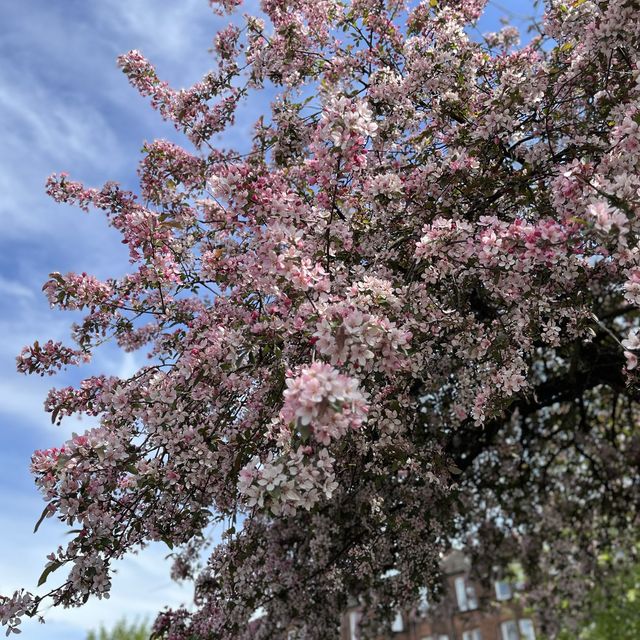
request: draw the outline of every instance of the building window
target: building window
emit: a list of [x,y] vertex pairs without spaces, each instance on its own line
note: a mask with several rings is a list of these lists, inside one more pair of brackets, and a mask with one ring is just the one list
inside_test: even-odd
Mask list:
[[467,584],[466,578],[461,576],[454,579],[455,588],[458,605],[460,611],[472,610],[477,608],[477,600],[475,590],[472,585]]
[[357,640],[358,636],[358,627],[360,619],[360,612],[353,610],[349,612],[349,640]]
[[470,610],[474,610],[478,608],[478,604],[475,589],[473,585],[469,584],[467,586],[467,596],[469,608]]
[[482,635],[480,629],[475,629],[468,631],[464,631],[462,636],[462,640],[482,640]]
[[428,591],[426,587],[421,587],[419,590],[419,599],[418,603],[417,610],[420,615],[424,615],[429,611]]
[[519,628],[521,637],[525,640],[535,640],[535,635],[533,623],[530,619],[521,619],[519,622]]
[[466,592],[466,588],[465,581],[464,577],[455,578],[455,588],[458,606],[461,611],[466,611],[468,607]]
[[404,624],[402,615],[400,611],[398,611],[392,623],[391,628],[391,632],[400,632],[404,631]]
[[501,623],[501,630],[502,640],[520,640],[517,623],[513,620],[509,620]]
[[511,599],[513,594],[511,584],[505,581],[500,580],[495,582],[495,588],[496,598],[498,601],[502,601]]

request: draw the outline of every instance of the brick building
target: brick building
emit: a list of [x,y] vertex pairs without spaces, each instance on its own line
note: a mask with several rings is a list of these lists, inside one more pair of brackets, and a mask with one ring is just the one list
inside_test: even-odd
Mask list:
[[[442,565],[446,580],[444,597],[437,603],[429,603],[424,597],[417,609],[397,612],[389,638],[393,640],[536,640],[533,619],[524,613],[518,602],[517,591],[524,587],[520,584],[512,584],[506,581],[495,581],[489,591],[469,579],[469,562],[461,551],[452,551],[443,561]],[[358,640],[359,610],[355,607],[345,613],[341,627],[341,640]]]

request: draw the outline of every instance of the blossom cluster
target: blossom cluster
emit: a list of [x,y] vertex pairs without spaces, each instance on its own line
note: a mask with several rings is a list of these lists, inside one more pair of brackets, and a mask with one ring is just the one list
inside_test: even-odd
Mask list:
[[356,379],[341,374],[332,366],[315,361],[311,366],[302,369],[298,375],[288,377],[286,381],[287,387],[283,394],[284,403],[279,415],[284,424],[288,425],[305,436],[312,436],[314,440],[324,445],[329,445],[331,441],[341,438],[350,430],[358,429],[362,426],[367,410],[367,404]]
[[8,636],[12,633],[18,634],[22,632],[19,626],[21,622],[21,618],[36,604],[32,595],[22,590],[16,592],[10,597],[0,595],[0,624],[7,627],[6,635]]
[[294,515],[299,507],[308,511],[321,500],[330,499],[338,486],[333,467],[334,460],[326,448],[321,448],[316,456],[311,457],[314,448],[308,446],[299,446],[295,451],[276,459],[271,453],[263,463],[256,456],[242,468],[239,475],[238,492],[242,494],[248,507],[267,508],[274,515]]
[[[206,141],[214,134],[224,130],[227,125],[233,122],[233,116],[240,92],[229,86],[227,80],[212,73],[189,89],[177,91],[172,90],[166,82],[160,80],[150,62],[138,51],[132,50],[118,59],[119,64],[131,82],[142,95],[151,97],[153,107],[157,109],[165,119],[170,120],[187,134],[194,144],[199,145]],[[207,101],[226,90],[230,93],[213,106],[209,105]]]
[[390,372],[403,366],[401,356],[408,348],[412,332],[399,329],[396,324],[385,317],[362,312],[359,308],[340,306],[337,308],[328,308],[319,321],[314,337],[318,341],[314,344],[318,352],[330,359],[331,364],[345,365],[349,363],[359,368],[376,368]]
[[24,347],[17,359],[17,371],[24,373],[36,373],[42,376],[47,375],[53,375],[59,370],[69,365],[76,365],[89,360],[89,355],[81,350],[68,347],[59,342],[48,340],[45,344],[41,345],[37,340],[33,345]]

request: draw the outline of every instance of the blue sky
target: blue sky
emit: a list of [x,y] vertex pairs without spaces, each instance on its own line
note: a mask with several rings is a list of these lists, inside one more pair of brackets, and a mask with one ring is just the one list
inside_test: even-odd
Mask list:
[[[4,3],[0,31],[0,374],[0,594],[10,594],[18,586],[34,588],[48,553],[65,542],[65,528],[48,519],[34,536],[32,528],[44,505],[27,470],[32,450],[58,445],[73,431],[83,431],[91,423],[70,419],[60,427],[53,427],[41,406],[50,385],[62,386],[78,380],[77,371],[50,379],[19,376],[15,371],[15,357],[23,345],[49,338],[68,340],[71,315],[50,310],[40,290],[50,271],[88,271],[100,277],[119,275],[127,268],[127,257],[117,235],[105,225],[103,216],[56,204],[44,195],[44,182],[49,173],[63,171],[93,187],[113,179],[135,189],[136,169],[143,141],[161,137],[181,141],[180,136],[154,113],[129,85],[114,63],[117,55],[136,47],[154,62],[161,77],[176,87],[193,84],[208,68],[212,60],[208,53],[214,33],[228,21],[213,15],[205,0],[63,0],[25,0]],[[191,589],[170,582],[166,547],[159,544],[119,564],[110,600],[93,601],[78,610],[50,610],[44,626],[32,621],[23,623],[23,637],[32,640],[80,640],[101,622],[110,625],[121,617],[152,616],[161,606],[190,600]],[[126,376],[137,369],[136,357],[106,347],[95,357],[91,370]],[[242,147],[254,114],[250,104],[228,144]],[[480,31],[495,30],[504,11],[494,5],[480,26]],[[502,5],[514,14],[531,14],[530,0],[503,0]]]

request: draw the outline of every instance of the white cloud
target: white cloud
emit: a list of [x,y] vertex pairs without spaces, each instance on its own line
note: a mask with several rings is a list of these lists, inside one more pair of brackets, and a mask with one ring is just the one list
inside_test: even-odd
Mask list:
[[30,301],[34,299],[34,292],[32,288],[18,281],[8,279],[0,275],[0,296],[6,296],[15,299],[25,299]]
[[[105,31],[111,31],[123,34],[119,40],[131,48],[144,50],[148,55],[170,63],[174,66],[185,68],[190,75],[198,73],[193,64],[194,53],[197,67],[207,60],[205,47],[209,44],[216,30],[223,27],[226,21],[214,15],[205,0],[183,0],[179,3],[169,1],[131,0],[127,2],[120,0],[105,0],[95,7],[97,18]],[[197,76],[192,76],[191,83]]]
[[76,162],[93,167],[113,164],[114,160],[111,153],[117,145],[115,133],[103,114],[95,105],[76,101],[70,96],[59,96],[51,101],[51,89],[32,84],[33,77],[19,75],[5,67],[0,78],[0,110],[4,114],[5,135],[10,134],[9,127],[15,133],[5,138],[6,151],[13,159],[23,149],[33,159],[33,153],[36,148],[39,158],[72,158]]

